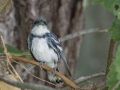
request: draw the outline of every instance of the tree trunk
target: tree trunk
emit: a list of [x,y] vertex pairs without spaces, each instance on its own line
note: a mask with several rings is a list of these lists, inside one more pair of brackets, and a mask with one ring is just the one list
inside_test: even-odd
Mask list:
[[[46,19],[48,23],[49,29],[59,37],[59,38],[65,36],[78,30],[82,30],[84,25],[83,9],[82,4],[83,0],[13,0],[13,8],[10,12],[9,16],[6,16],[11,20],[9,20],[12,25],[12,23],[15,24],[10,27],[7,27],[7,31],[12,30],[12,36],[5,36],[8,40],[5,42],[7,42],[18,48],[23,50],[26,49],[27,49],[27,41],[28,35],[30,32],[30,28],[34,20],[38,17],[42,17]],[[75,71],[75,67],[77,58],[79,53],[81,41],[81,37],[77,37],[75,38],[61,43],[66,57],[71,70],[72,75],[74,75]],[[35,69],[33,71],[34,74],[39,77],[43,79],[47,78],[46,77],[45,73],[43,70],[39,70],[38,66],[37,68],[36,66]],[[64,64],[61,64],[64,62],[61,62],[60,67],[60,71],[65,75],[70,78],[68,74],[64,68]],[[33,78],[31,75],[29,75],[26,80],[28,81],[41,83],[40,81],[35,79],[30,79]],[[10,37],[14,43],[11,43],[11,41],[9,41]],[[5,23],[6,25],[8,21],[5,21]],[[12,18],[10,18],[10,15],[12,15]],[[9,34],[9,32],[6,33]]]

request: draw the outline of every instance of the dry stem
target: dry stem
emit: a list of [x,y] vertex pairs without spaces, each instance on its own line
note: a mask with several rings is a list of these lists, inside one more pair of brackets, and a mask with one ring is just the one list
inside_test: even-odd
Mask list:
[[[7,68],[11,74],[12,74],[17,77],[22,83],[23,81],[17,72],[12,65],[10,61],[10,55],[7,51],[7,49],[4,43],[3,38],[1,35],[1,45],[4,50],[4,53],[6,57],[7,67]],[[12,73],[11,69],[9,67],[9,64],[12,69],[13,71]],[[13,74],[15,73],[15,75]],[[14,72],[14,73],[13,73],[13,72]]]

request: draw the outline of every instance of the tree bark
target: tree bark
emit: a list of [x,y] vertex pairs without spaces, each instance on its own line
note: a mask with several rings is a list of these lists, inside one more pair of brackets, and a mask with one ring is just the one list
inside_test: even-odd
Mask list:
[[[28,35],[30,32],[30,28],[34,20],[38,17],[42,17],[46,19],[48,23],[49,29],[59,37],[59,38],[74,32],[78,30],[82,30],[84,26],[83,5],[82,7],[82,4],[83,0],[13,0],[13,8],[11,12],[13,16],[14,17],[10,18],[13,19],[15,24],[12,27],[13,35],[9,37],[5,36],[8,38],[12,38],[14,43],[10,43],[10,41],[5,41],[13,45],[22,50],[27,49],[27,41]],[[75,38],[61,43],[66,57],[67,59],[68,64],[70,67],[72,75],[74,75],[75,71],[75,67],[76,63],[79,53],[82,37],[77,37]],[[43,79],[47,78],[46,77],[45,73],[46,74],[43,70],[39,70],[39,68],[37,67],[35,67],[34,71],[33,71],[35,75]],[[64,68],[65,68],[63,62],[60,62],[60,71],[65,75],[70,78],[68,74]],[[29,75],[26,80],[28,81],[41,83],[40,81],[35,79],[30,79],[33,77]],[[7,29],[8,32],[9,28],[9,26]],[[12,20],[11,21],[10,23],[13,23]],[[8,21],[4,22],[7,23],[7,22]]]

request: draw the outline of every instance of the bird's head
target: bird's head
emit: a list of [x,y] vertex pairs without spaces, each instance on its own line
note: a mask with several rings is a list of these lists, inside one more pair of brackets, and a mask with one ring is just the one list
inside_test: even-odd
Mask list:
[[47,21],[43,18],[37,18],[34,22],[32,26],[32,30],[35,26],[42,26],[47,27]]
[[38,34],[43,33],[41,34],[48,32],[49,32],[47,22],[44,18],[37,18],[34,22],[31,29],[32,29],[31,32],[31,33]]

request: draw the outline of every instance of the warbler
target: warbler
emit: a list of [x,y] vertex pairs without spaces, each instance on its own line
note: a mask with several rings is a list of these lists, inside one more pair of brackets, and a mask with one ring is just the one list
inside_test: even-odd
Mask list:
[[52,68],[54,72],[53,73],[48,71],[47,70],[48,76],[49,81],[54,82],[61,82],[61,78],[60,78],[54,74],[57,71],[55,70],[59,71],[57,65],[58,61],[62,59],[64,62],[66,68],[70,76],[71,76],[71,73],[68,65],[64,54],[63,51],[63,50],[60,44],[60,41],[55,34],[54,34],[49,30],[47,22],[44,18],[37,18],[34,22],[31,28],[31,31],[28,37],[28,48],[30,51],[34,59],[38,61],[39,63],[40,61],[40,66],[41,68],[43,64],[45,64],[51,68]]

